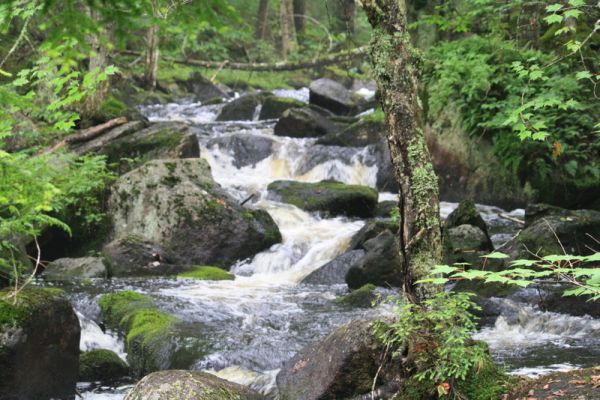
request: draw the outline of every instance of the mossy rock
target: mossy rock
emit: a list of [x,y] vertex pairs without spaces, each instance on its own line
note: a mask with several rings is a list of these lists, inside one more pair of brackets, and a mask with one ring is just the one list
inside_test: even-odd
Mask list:
[[88,382],[99,381],[108,383],[116,381],[128,375],[129,371],[129,367],[117,354],[112,351],[104,349],[95,349],[90,351],[85,352],[80,355],[80,371],[79,380]]
[[378,143],[380,141],[386,137],[386,129],[385,123],[368,119],[361,119],[339,132],[332,132],[318,139],[317,144],[332,146],[357,147],[362,147]]
[[321,211],[333,216],[338,215],[342,215],[365,218],[373,216],[377,205],[378,193],[373,189],[366,186],[354,185],[349,185],[334,181],[323,181],[316,183],[312,183],[292,181],[276,181],[269,184],[268,188],[269,192],[277,198],[284,202],[292,204],[307,211]]
[[99,303],[103,318],[107,325],[113,328],[123,328],[126,322],[126,318],[137,311],[144,309],[149,309],[154,307],[150,298],[146,295],[131,291],[122,291],[117,293],[105,294],[100,298]]
[[195,266],[192,270],[183,272],[177,275],[178,278],[185,278],[199,280],[217,281],[226,280],[234,280],[235,276],[224,270],[220,268],[211,266]]
[[336,303],[347,306],[351,307],[364,308],[369,308],[373,307],[374,303],[377,299],[377,295],[375,291],[376,286],[372,284],[366,284],[358,289],[352,291],[348,294],[337,299],[336,298]]
[[487,225],[477,209],[475,203],[471,200],[464,200],[459,203],[457,208],[450,213],[446,219],[445,224],[446,229],[457,227],[464,224],[475,226],[479,228],[487,235],[488,235]]
[[267,92],[263,92],[261,93],[256,93],[248,94],[233,100],[225,105],[221,110],[216,119],[218,121],[236,121],[253,120],[257,109],[271,94]]
[[284,111],[288,110],[288,109],[297,107],[298,109],[306,105],[298,100],[290,98],[275,96],[269,96],[264,99],[259,117],[260,120],[269,119],[275,119],[281,117]]

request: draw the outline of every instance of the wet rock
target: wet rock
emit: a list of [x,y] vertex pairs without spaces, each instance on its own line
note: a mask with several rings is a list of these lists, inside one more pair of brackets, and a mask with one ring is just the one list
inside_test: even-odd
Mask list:
[[212,148],[217,146],[221,149],[226,149],[232,156],[235,167],[240,168],[251,165],[255,165],[272,154],[273,150],[273,140],[263,136],[246,133],[244,134],[236,134],[221,136],[211,139],[207,143],[207,148]]
[[248,94],[231,101],[222,108],[216,119],[218,121],[251,121],[258,118],[258,107],[260,107],[265,98],[271,94],[267,93],[254,93],[252,94]]
[[472,200],[462,200],[456,209],[450,213],[446,219],[445,224],[446,229],[448,229],[466,224],[480,228],[487,236],[488,232],[487,225],[481,216],[474,203]]
[[380,191],[396,193],[399,191],[399,186],[397,182],[389,148],[389,147],[386,141],[380,141],[379,143],[373,146],[374,155],[376,160],[376,165],[378,166],[376,188]]
[[375,219],[367,221],[365,225],[354,235],[349,245],[349,249],[365,249],[364,244],[369,240],[374,238],[383,232],[388,230],[391,234],[395,234],[399,228],[399,223],[388,219]]
[[575,210],[555,209],[551,211],[547,210],[541,217],[538,213],[538,217],[526,217],[528,224],[519,235],[508,243],[503,250],[514,259],[519,258],[531,259],[530,251],[540,256],[568,254],[575,255],[588,255],[594,253],[593,249],[597,249],[598,245],[594,238],[600,238],[600,212],[591,210]]
[[339,115],[355,115],[364,110],[368,107],[364,97],[351,92],[341,84],[332,80],[323,78],[312,82],[309,87],[310,92],[309,97],[309,102],[329,110]]
[[332,132],[318,139],[317,144],[351,147],[363,147],[369,145],[376,144],[385,138],[386,128],[384,122],[367,119],[363,119],[350,125],[340,132]]
[[195,72],[190,75],[188,79],[184,81],[177,81],[177,84],[183,88],[188,93],[193,94],[195,100],[199,101],[203,104],[210,100],[217,98],[223,99],[224,98],[228,98],[231,91],[231,89],[223,85],[218,85],[213,83],[208,79],[196,72]]
[[375,217],[384,218],[390,218],[394,212],[398,210],[398,201],[394,201],[390,200],[392,201],[387,201],[379,202],[376,209],[375,213]]
[[102,296],[99,302],[103,320],[108,327],[122,331],[126,338],[126,344],[127,356],[132,375],[139,378],[151,372],[174,368],[189,368],[198,360],[206,355],[209,347],[207,342],[202,336],[202,327],[195,324],[187,324],[170,315],[160,311],[152,302],[148,296],[139,293],[128,291],[123,291]]
[[340,131],[340,127],[321,113],[312,108],[306,107],[301,108],[291,108],[283,112],[280,118],[274,128],[275,135],[280,136],[285,136],[298,138],[315,137],[323,136],[329,133]]
[[271,119],[275,119],[280,118],[285,111],[292,108],[302,108],[306,104],[298,100],[284,97],[273,96],[269,96],[264,99],[260,113],[259,118],[260,120]]
[[172,264],[195,265],[229,265],[237,260],[247,258],[281,241],[281,235],[275,223],[266,211],[249,209],[239,206],[212,178],[208,164],[202,159],[154,160],[120,177],[114,184],[109,201],[109,208],[114,228],[113,237],[118,239],[134,235],[156,244],[169,251]]
[[183,399],[206,400],[265,400],[264,396],[244,386],[233,383],[204,372],[175,370],[167,370],[153,373],[143,378],[131,391],[127,396],[125,400],[160,400]]
[[543,310],[557,313],[581,316],[588,315],[594,318],[600,318],[600,308],[597,301],[593,301],[589,296],[563,296],[563,292],[568,289],[572,289],[574,287],[564,285],[562,286],[550,287],[540,291],[538,307]]
[[63,258],[55,260],[46,267],[43,273],[43,277],[47,280],[65,280],[91,278],[106,278],[111,277],[105,261],[102,257],[83,257],[81,258]]
[[356,320],[337,329],[325,338],[306,347],[284,364],[276,379],[280,394],[281,400],[294,400],[341,399],[352,398],[358,395],[370,392],[374,377],[380,364],[381,349],[372,333],[373,325],[372,321]]
[[17,305],[11,300],[6,299],[7,291],[0,291],[0,399],[31,399],[68,398],[74,396],[78,376],[80,329],[79,322],[68,300],[62,296],[62,292],[54,289],[27,289],[20,293]]
[[308,211],[322,211],[332,215],[343,215],[361,217],[368,217],[373,215],[377,203],[378,193],[373,189],[365,186],[355,185],[349,185],[334,181],[323,181],[316,183],[312,183],[292,181],[276,181],[269,184],[268,188],[270,195],[284,202],[289,203]]
[[80,381],[91,382],[99,381],[105,383],[115,382],[129,374],[129,367],[117,354],[112,351],[104,349],[96,349],[85,352],[80,355],[79,378]]
[[351,289],[357,289],[368,283],[384,287],[400,287],[403,279],[402,269],[403,261],[400,256],[399,243],[396,235],[387,230],[385,230],[373,238],[364,242],[363,246],[366,252],[365,256],[354,264],[349,270],[346,276],[346,282]]
[[359,260],[365,255],[365,251],[361,249],[346,252],[338,256],[331,261],[318,268],[303,279],[301,283],[305,284],[324,285],[344,284],[346,275],[349,269]]
[[482,261],[482,257],[494,250],[489,239],[485,232],[478,227],[472,225],[465,224],[447,229],[444,236],[444,259],[446,263],[450,264],[466,262],[479,268]]
[[357,289],[352,291],[348,294],[336,299],[336,303],[355,308],[371,308],[377,299],[376,286],[372,284],[367,284]]

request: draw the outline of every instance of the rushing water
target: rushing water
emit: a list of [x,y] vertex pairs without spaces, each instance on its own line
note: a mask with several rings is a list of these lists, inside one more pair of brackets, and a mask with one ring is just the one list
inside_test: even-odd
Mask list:
[[[274,121],[230,122],[213,122],[220,106],[203,106],[197,103],[144,106],[141,111],[152,121],[183,121],[191,125],[198,136],[202,155],[209,163],[215,180],[239,201],[252,197],[251,206],[267,210],[280,228],[284,242],[235,265],[230,270],[237,276],[234,281],[204,282],[180,279],[118,279],[110,282],[96,281],[91,285],[74,285],[68,289],[83,327],[81,349],[108,348],[124,357],[123,342],[116,336],[102,331],[95,321],[99,319],[97,300],[102,293],[128,289],[151,295],[160,308],[197,327],[199,336],[209,338],[211,353],[196,362],[194,369],[208,371],[229,380],[248,385],[266,394],[276,396],[275,377],[282,364],[304,346],[346,322],[367,313],[385,312],[385,307],[368,311],[347,309],[332,301],[346,292],[345,285],[310,286],[297,283],[306,275],[345,251],[352,236],[364,225],[364,221],[342,218],[325,218],[270,199],[266,189],[269,183],[278,179],[309,181],[333,179],[347,183],[375,186],[377,166],[371,149],[317,146],[314,139],[297,139],[273,136]],[[493,325],[484,327],[476,337],[488,342],[497,360],[516,372],[533,375],[563,368],[570,368],[593,364],[600,358],[600,321],[543,312],[506,300],[497,299],[502,312]],[[477,206],[490,227],[493,243],[498,247],[512,237],[518,229],[514,224],[497,216],[505,210],[487,206]],[[84,399],[122,399],[129,388],[89,388],[83,385]],[[280,95],[307,101],[307,90],[279,91]],[[458,205],[444,202],[440,205],[443,218]],[[381,193],[380,201],[397,198],[393,193]],[[259,151],[250,155],[249,146],[260,142]],[[523,218],[523,210],[515,210],[510,215]]]

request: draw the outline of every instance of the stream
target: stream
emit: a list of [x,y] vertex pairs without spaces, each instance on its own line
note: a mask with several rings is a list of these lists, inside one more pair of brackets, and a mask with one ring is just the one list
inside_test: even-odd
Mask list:
[[[98,297],[105,293],[128,289],[148,294],[162,310],[193,324],[210,343],[211,353],[196,362],[193,369],[209,371],[225,379],[250,386],[276,399],[275,377],[282,364],[307,344],[324,336],[336,327],[358,317],[390,313],[390,306],[384,304],[375,309],[349,309],[332,301],[348,291],[345,285],[324,286],[298,284],[303,277],[345,251],[353,235],[364,225],[365,221],[341,217],[325,218],[270,199],[265,188],[270,182],[280,179],[315,181],[334,179],[345,183],[375,186],[377,167],[369,148],[348,148],[315,145],[316,139],[299,139],[274,136],[273,131],[274,121],[214,122],[221,105],[202,106],[196,102],[141,107],[141,111],[152,121],[184,121],[192,126],[201,146],[201,156],[210,164],[213,176],[235,199],[242,201],[253,195],[250,207],[267,210],[278,225],[284,241],[231,268],[236,280],[212,282],[162,278],[94,280],[92,284],[71,284],[66,289],[79,316],[82,328],[81,349],[107,348],[126,358],[123,342],[116,334],[102,331],[98,325],[99,317]],[[527,297],[537,294],[524,292],[518,298],[495,299],[503,314],[482,329],[475,337],[488,342],[495,359],[511,372],[533,376],[559,370],[596,365],[600,359],[600,320],[543,312],[525,304]],[[499,217],[501,212],[522,218],[524,210],[505,211],[496,207],[478,205],[479,210],[489,226],[494,245],[499,246],[512,237],[518,228],[514,223]],[[80,383],[83,399],[122,399],[131,386],[115,388],[97,387]],[[277,95],[308,101],[308,90],[276,91]],[[441,215],[446,217],[458,204],[441,202]],[[380,193],[380,201],[397,198],[393,193]]]

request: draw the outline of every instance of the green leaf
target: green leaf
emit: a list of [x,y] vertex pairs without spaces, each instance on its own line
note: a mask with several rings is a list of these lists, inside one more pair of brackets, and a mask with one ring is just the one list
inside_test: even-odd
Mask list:
[[563,8],[563,5],[558,3],[553,4],[549,5],[546,7],[546,11],[550,13],[554,13],[558,11]]
[[488,271],[476,270],[470,270],[468,271],[460,272],[453,275],[452,277],[458,277],[470,280],[484,278],[490,274],[490,272]]
[[586,3],[585,0],[569,0],[568,3],[573,7],[580,7],[585,6]]
[[582,259],[587,262],[599,262],[600,260],[600,252],[598,252],[588,256],[586,256]]
[[543,18],[544,22],[545,20],[548,25],[550,25],[563,22],[563,16],[558,14],[552,14]]
[[428,278],[417,281],[416,283],[429,283],[439,285],[447,284],[446,283],[450,281],[449,280],[445,278]]
[[509,256],[503,253],[499,252],[493,252],[487,255],[481,256],[482,258],[495,259],[504,259],[509,258]]
[[433,275],[438,274],[446,274],[454,272],[456,272],[458,268],[449,266],[447,265],[436,265],[431,271],[432,276]]
[[576,79],[579,80],[586,79],[590,79],[592,78],[592,74],[588,71],[587,70],[585,71],[580,71],[576,73]]
[[583,12],[579,10],[575,9],[571,9],[564,12],[563,16],[565,17],[563,18],[572,18],[577,19]]

